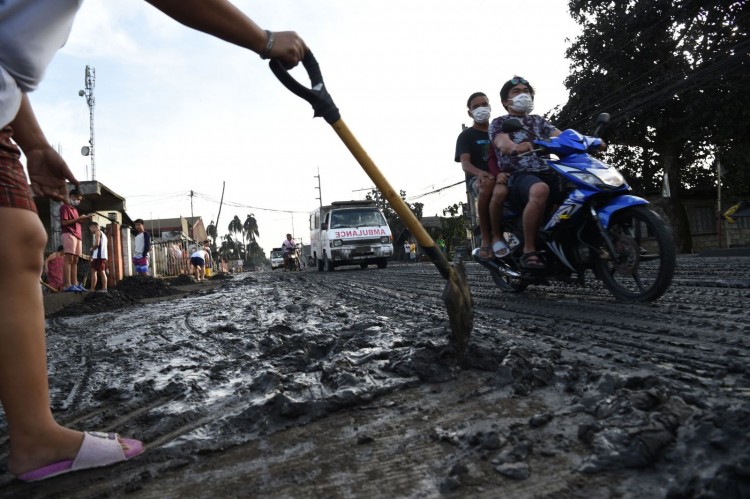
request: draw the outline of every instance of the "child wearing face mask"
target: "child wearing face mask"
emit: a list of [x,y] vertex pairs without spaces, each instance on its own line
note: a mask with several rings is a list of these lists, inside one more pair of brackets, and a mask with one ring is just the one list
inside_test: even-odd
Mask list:
[[487,260],[492,259],[489,206],[495,179],[492,169],[494,165],[494,154],[487,134],[491,110],[487,96],[481,92],[475,92],[467,100],[468,114],[473,120],[472,126],[463,130],[457,139],[455,155],[455,161],[460,163],[466,176],[467,189],[477,201],[478,217],[482,243],[480,249],[479,258]]
[[[534,89],[526,79],[515,76],[503,84],[500,93],[501,101],[508,114],[494,119],[489,126],[489,137],[496,151],[498,168],[501,173],[497,177],[497,184],[490,205],[494,242],[501,241],[502,221],[502,206],[507,194],[516,208],[523,211],[524,243],[524,253],[521,261],[522,267],[529,269],[543,269],[545,265],[536,251],[536,234],[540,226],[548,199],[553,198],[559,192],[554,174],[546,162],[547,157],[534,154],[518,156],[533,149],[533,142],[536,138],[545,139],[559,135],[560,131],[541,116],[530,114],[534,107]],[[515,117],[523,122],[524,129],[507,134],[502,131],[503,122]],[[525,129],[531,130],[534,136]]]
[[70,201],[69,205],[64,203],[60,205],[61,238],[64,251],[63,276],[63,291],[68,292],[83,292],[87,290],[78,283],[78,261],[82,253],[82,243],[81,222],[90,220],[92,217],[91,213],[80,217],[76,207],[81,203],[82,196],[79,190],[74,188],[69,195]]

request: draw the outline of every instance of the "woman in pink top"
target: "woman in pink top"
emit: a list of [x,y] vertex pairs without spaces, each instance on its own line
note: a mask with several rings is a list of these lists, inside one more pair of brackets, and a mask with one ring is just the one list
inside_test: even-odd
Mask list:
[[63,284],[63,275],[64,249],[61,244],[57,249],[57,251],[50,254],[44,262],[44,271],[47,276],[47,284],[58,291],[62,290]]

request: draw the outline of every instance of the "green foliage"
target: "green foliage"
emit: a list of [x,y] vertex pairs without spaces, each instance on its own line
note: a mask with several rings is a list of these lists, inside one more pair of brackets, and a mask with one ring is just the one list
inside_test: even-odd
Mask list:
[[[383,213],[394,237],[394,242],[397,244],[404,242],[401,240],[406,233],[406,227],[379,190],[374,189],[366,195],[366,199],[371,200],[375,200],[378,207]],[[420,221],[423,214],[423,203],[406,203],[407,205]],[[406,192],[402,190],[398,193],[401,199],[405,200]]]
[[442,237],[446,243],[446,250],[447,254],[451,254],[457,246],[461,245],[466,239],[466,232],[469,227],[469,223],[463,213],[463,207],[464,203],[458,203],[446,207],[443,211],[444,218],[441,221],[441,226],[440,233],[433,236],[436,237]]
[[248,214],[246,219],[243,225],[243,233],[246,240],[250,242],[254,242],[259,235],[258,225],[256,220],[253,214]]
[[[750,177],[747,161],[750,145],[746,140],[750,125],[750,80],[748,68],[748,17],[743,2],[735,0],[634,0],[627,2],[602,2],[595,0],[569,0],[571,16],[582,26],[582,33],[565,53],[571,61],[571,72],[565,83],[569,91],[569,101],[549,118],[560,128],[575,128],[586,133],[598,112],[609,112],[612,119],[604,138],[620,147],[612,147],[605,157],[624,171],[637,192],[653,192],[659,190],[664,172],[668,172],[674,204],[679,204],[680,189],[712,184],[715,180],[712,170],[712,161],[718,157],[728,172],[730,196],[747,196]],[[684,251],[690,244],[683,221],[672,219]],[[673,212],[678,214],[683,211],[676,207]]]

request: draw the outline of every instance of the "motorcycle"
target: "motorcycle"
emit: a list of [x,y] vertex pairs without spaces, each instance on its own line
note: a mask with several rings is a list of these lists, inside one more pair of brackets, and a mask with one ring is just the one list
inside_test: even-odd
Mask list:
[[[514,210],[507,202],[504,211],[504,224],[510,251],[506,256],[488,261],[479,258],[479,249],[473,250],[474,259],[489,270],[496,285],[504,292],[522,292],[528,285],[545,284],[554,281],[585,283],[586,271],[590,270],[618,300],[630,302],[654,301],[663,295],[670,286],[676,263],[676,248],[669,228],[661,217],[649,208],[647,200],[630,194],[631,189],[617,169],[590,156],[589,152],[598,149],[603,142],[596,136],[609,119],[609,114],[601,113],[594,137],[585,136],[574,130],[565,130],[559,136],[544,140],[538,137],[533,142],[535,149],[529,153],[554,154],[559,159],[548,159],[547,163],[562,180],[566,197],[545,220],[537,235],[537,248],[543,248],[538,254],[544,264],[544,269],[524,269],[521,265],[523,246],[522,213]],[[503,123],[503,132],[509,133],[524,129],[533,135],[518,119],[510,119]]]
[[294,248],[293,250],[288,250],[285,265],[285,270],[296,271],[301,271],[300,258],[299,254],[300,252],[298,248]]

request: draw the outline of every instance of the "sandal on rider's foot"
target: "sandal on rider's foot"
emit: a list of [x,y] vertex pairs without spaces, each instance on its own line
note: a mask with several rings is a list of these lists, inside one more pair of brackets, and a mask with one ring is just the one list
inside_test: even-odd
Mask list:
[[498,240],[493,243],[492,248],[493,253],[496,258],[502,258],[508,255],[509,249],[506,243],[502,240]]
[[486,261],[490,261],[494,259],[492,248],[489,246],[485,247],[481,247],[479,252],[478,253],[478,258],[481,260]]
[[544,269],[545,265],[537,252],[527,252],[522,255],[520,263],[521,268],[529,270],[537,270]]

